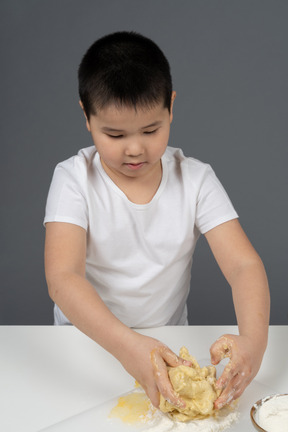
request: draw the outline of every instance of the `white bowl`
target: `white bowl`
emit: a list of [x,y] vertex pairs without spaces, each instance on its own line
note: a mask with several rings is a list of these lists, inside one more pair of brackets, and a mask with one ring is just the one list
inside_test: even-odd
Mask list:
[[259,431],[262,432],[269,432],[268,430],[264,429],[259,425],[258,420],[258,413],[260,408],[267,402],[271,399],[274,398],[279,398],[284,396],[288,396],[288,394],[274,394],[261,399],[256,402],[252,407],[250,411],[250,415],[253,426]]

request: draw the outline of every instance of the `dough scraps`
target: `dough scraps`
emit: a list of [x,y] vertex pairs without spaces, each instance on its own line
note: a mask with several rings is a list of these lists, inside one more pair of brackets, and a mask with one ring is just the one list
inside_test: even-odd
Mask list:
[[138,423],[145,423],[149,421],[153,416],[156,410],[152,405],[150,400],[143,391],[135,391],[126,395],[119,397],[117,405],[110,411],[109,417],[116,417],[121,419],[125,423],[133,424]]
[[191,362],[192,366],[188,366],[180,365],[176,367],[168,367],[168,373],[172,386],[186,404],[185,408],[175,407],[160,394],[160,410],[165,413],[175,420],[184,422],[190,420],[203,419],[214,414],[214,402],[222,392],[216,386],[216,368],[213,366],[208,366],[201,368],[195,358],[190,355],[186,347],[181,347],[179,355],[180,357]]

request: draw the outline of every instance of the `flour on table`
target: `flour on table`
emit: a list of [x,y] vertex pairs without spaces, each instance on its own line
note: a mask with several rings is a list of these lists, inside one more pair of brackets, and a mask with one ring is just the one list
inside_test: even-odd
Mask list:
[[233,410],[229,407],[224,407],[219,413],[216,417],[212,416],[205,419],[198,420],[194,420],[189,422],[181,422],[175,421],[171,419],[166,415],[160,412],[160,411],[154,414],[154,419],[148,422],[145,432],[218,432],[227,430],[234,422],[238,421],[240,415],[237,409]]

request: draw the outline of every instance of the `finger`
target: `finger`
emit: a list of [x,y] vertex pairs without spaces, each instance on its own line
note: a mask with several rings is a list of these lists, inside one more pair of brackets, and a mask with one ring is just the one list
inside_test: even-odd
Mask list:
[[229,389],[225,389],[219,398],[214,402],[214,406],[216,410],[220,409],[226,405],[230,405],[233,401],[238,399],[242,394],[247,386],[247,385],[244,386],[239,388],[233,387]]
[[152,384],[147,388],[144,387],[144,389],[152,404],[155,408],[159,408],[160,400],[160,396],[158,388],[155,382]]
[[222,336],[215,342],[214,343],[210,348],[211,363],[215,365],[219,363],[222,359],[227,357],[231,357],[231,342],[226,336]]
[[239,369],[236,363],[232,361],[230,361],[225,367],[223,372],[219,379],[217,380],[216,384],[217,388],[222,389],[226,388],[230,380],[231,381],[237,374]]
[[234,387],[230,388],[231,389],[226,388],[218,399],[214,402],[214,406],[216,410],[223,408],[226,405],[231,403],[235,398],[236,393],[236,389]]
[[160,349],[159,352],[167,364],[168,365],[172,367],[176,367],[180,365],[191,366],[192,366],[192,362],[181,358],[181,357],[178,356],[167,347],[164,347]]
[[220,409],[224,406],[231,403],[234,400],[238,398],[240,393],[242,393],[241,380],[240,381],[237,374],[233,379],[230,380],[230,381],[219,397],[214,403],[214,404],[215,409]]
[[155,379],[156,384],[160,392],[165,399],[166,400],[173,405],[178,407],[185,408],[185,404],[178,395],[173,388],[170,381],[168,376],[166,364],[161,354],[157,350],[153,350],[151,354],[151,358],[153,366]]
[[241,372],[239,372],[230,380],[223,391],[219,397],[215,402],[214,405],[216,409],[221,409],[224,405],[229,404],[234,400],[238,399],[244,391],[251,381],[251,379],[247,378],[245,373]]
[[[246,388],[250,383],[253,379],[249,376],[243,371],[242,372],[238,372],[238,374],[231,381],[231,386],[235,391],[233,396],[233,400],[238,399],[242,394]],[[229,398],[229,394],[227,398],[228,400]],[[225,403],[231,403],[229,401]],[[229,392],[228,390],[227,395]]]

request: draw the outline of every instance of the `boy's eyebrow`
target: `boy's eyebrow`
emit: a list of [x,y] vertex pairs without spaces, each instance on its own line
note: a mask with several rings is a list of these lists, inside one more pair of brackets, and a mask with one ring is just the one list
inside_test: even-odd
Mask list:
[[123,132],[123,130],[113,128],[107,127],[102,127],[101,130],[105,132]]
[[[121,129],[117,129],[105,126],[100,129],[104,132],[116,132],[120,133],[125,131]],[[148,125],[142,127],[141,129],[146,129],[146,128],[158,126],[162,124],[164,122],[160,121],[156,121]]]
[[142,129],[146,129],[146,128],[158,126],[162,124],[164,122],[162,121],[158,120],[160,121],[156,121],[150,124],[143,127]]

